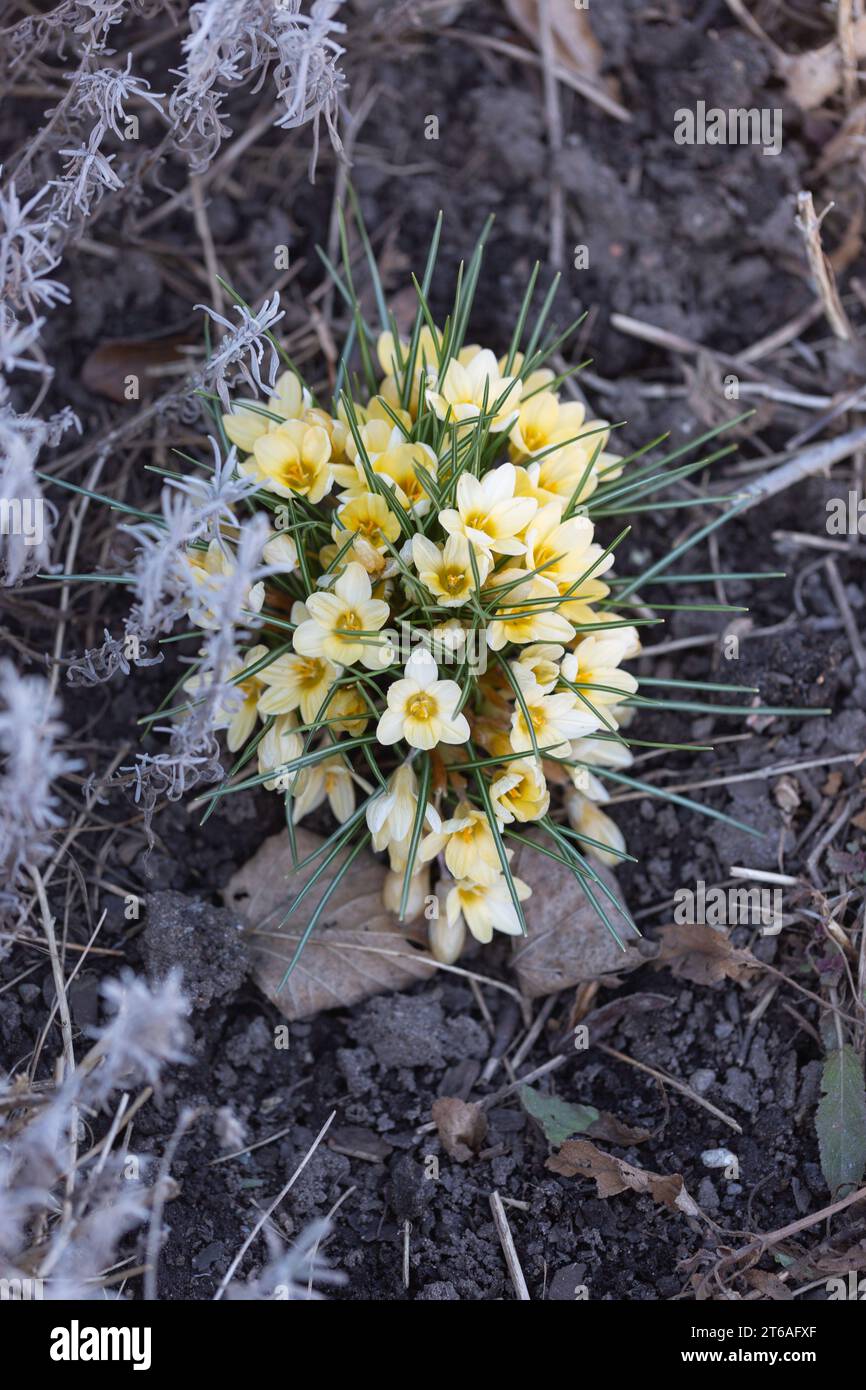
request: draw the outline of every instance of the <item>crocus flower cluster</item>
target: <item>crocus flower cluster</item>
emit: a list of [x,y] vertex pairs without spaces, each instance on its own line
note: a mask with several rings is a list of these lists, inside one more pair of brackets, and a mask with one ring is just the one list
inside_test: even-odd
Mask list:
[[[553,831],[563,852],[615,862],[625,849],[619,830],[600,808],[607,795],[597,769],[626,766],[631,758],[622,733],[638,683],[623,665],[640,650],[636,628],[612,607],[612,551],[599,544],[587,508],[597,488],[620,476],[624,463],[608,449],[610,427],[561,395],[561,381],[537,358],[460,344],[430,323],[406,340],[385,331],[374,345],[380,365],[368,390],[340,390],[327,410],[289,367],[261,398],[235,399],[220,414],[224,441],[236,451],[238,473],[256,486],[246,501],[270,520],[262,561],[268,575],[249,592],[248,608],[259,626],[231,679],[233,697],[219,718],[239,774],[257,758],[256,782],[283,795],[291,825],[326,806],[337,825],[326,844],[351,851],[361,841],[388,858],[384,903],[403,918],[425,910],[435,955],[455,960],[467,930],[481,941],[523,930],[522,905],[531,890],[511,873],[509,861],[528,827]],[[232,528],[188,552],[190,609],[206,629],[208,583],[234,565]],[[186,690],[196,698],[195,675]]]

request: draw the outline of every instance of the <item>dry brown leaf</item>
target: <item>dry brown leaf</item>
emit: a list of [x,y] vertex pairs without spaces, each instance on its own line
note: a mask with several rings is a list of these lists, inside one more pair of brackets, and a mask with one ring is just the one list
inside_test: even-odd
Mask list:
[[793,1301],[793,1294],[790,1288],[774,1273],[758,1269],[753,1269],[746,1272],[745,1278],[747,1283],[766,1297],[774,1301]]
[[431,1113],[437,1128],[440,1141],[448,1154],[458,1162],[466,1162],[475,1156],[487,1134],[488,1124],[484,1111],[478,1104],[464,1101],[456,1097],[441,1097],[433,1103]]
[[174,334],[163,337],[148,339],[119,339],[99,344],[85,359],[80,378],[89,391],[121,404],[129,400],[130,378],[135,378],[137,394],[134,399],[146,399],[154,393],[159,379],[156,374],[159,369],[184,360],[183,349],[191,343],[187,334]]
[[[570,870],[526,844],[521,842],[511,863],[512,872],[531,886],[533,893],[526,906],[527,937],[518,944],[512,962],[524,995],[533,998],[553,993],[583,981],[634,969],[654,952],[654,946],[638,938],[613,905],[596,889],[596,894],[625,945],[625,951],[619,947]],[[597,872],[613,893],[619,897],[616,881],[608,870],[598,867]]]
[[841,771],[835,770],[828,775],[824,784],[821,788],[822,795],[828,796],[835,799],[843,785],[843,777]]
[[584,1138],[565,1141],[558,1153],[547,1160],[547,1168],[566,1177],[581,1176],[593,1178],[600,1198],[607,1199],[626,1191],[633,1191],[649,1195],[658,1204],[693,1217],[700,1217],[702,1213],[685,1188],[682,1176],[678,1174],[662,1175],[639,1168],[600,1150]]
[[[325,874],[295,913],[277,930],[286,908],[318,867],[319,860],[300,871],[293,871],[287,835],[282,833],[268,839],[255,856],[234,875],[225,892],[225,900],[249,930],[255,981],[289,1020],[308,1017],[323,1009],[347,1006],[375,994],[408,987],[435,969],[428,957],[412,947],[409,932],[384,910],[380,899],[385,868],[370,852],[362,852],[336,889],[284,988],[279,987],[301,936],[330,880]],[[512,960],[524,995],[536,998],[584,981],[632,970],[655,952],[655,946],[638,938],[610,902],[598,895],[627,948],[622,952],[568,869],[522,843],[512,861],[512,870],[535,890],[526,907],[528,936],[518,947]],[[301,828],[297,832],[298,857],[303,860],[322,840]],[[598,874],[614,893],[618,890],[610,872],[599,867]]]
[[[547,0],[550,14],[551,33],[554,55],[558,63],[581,75],[598,80],[601,71],[603,50],[592,29],[587,11],[575,7],[573,0]],[[531,41],[541,51],[539,0],[505,0],[505,8],[515,24]]]
[[795,814],[802,801],[799,785],[795,779],[789,776],[782,776],[772,789],[773,799],[788,824]]
[[742,982],[753,970],[762,968],[761,964],[749,951],[735,947],[723,933],[703,924],[674,924],[662,928],[660,951],[654,962],[656,968],[669,967],[674,976],[704,985],[715,983],[727,978]]
[[[787,96],[803,110],[816,109],[841,89],[843,76],[842,54],[838,43],[835,39],[817,49],[792,56],[777,50],[775,57],[777,70],[786,83]],[[866,15],[855,21],[850,28],[851,57],[858,59],[866,58]]]
[[604,1111],[599,1114],[598,1119],[592,1123],[586,1131],[587,1135],[593,1138],[622,1147],[643,1143],[652,1136],[652,1132],[643,1128],[629,1126],[609,1112]]
[[[803,1278],[818,1275],[845,1275],[852,1271],[860,1271],[866,1268],[866,1239],[860,1239],[847,1249],[839,1250],[835,1245],[831,1248],[827,1248],[826,1244],[811,1249],[802,1255],[790,1266],[791,1278],[798,1282]],[[838,1237],[838,1244],[844,1244],[844,1237]]]
[[[320,864],[318,860],[299,871],[294,871],[286,832],[268,838],[260,849],[230,880],[223,897],[249,930],[254,980],[289,1021],[306,1018],[324,1009],[348,1006],[372,995],[405,988],[430,974],[434,968],[426,955],[415,950],[393,915],[383,908],[381,894],[385,868],[368,852],[362,851],[334,892],[284,988],[278,988],[301,936],[330,880],[325,874],[279,931],[277,926],[291,902]],[[296,831],[298,858],[303,859],[322,843],[320,838],[300,828]]]

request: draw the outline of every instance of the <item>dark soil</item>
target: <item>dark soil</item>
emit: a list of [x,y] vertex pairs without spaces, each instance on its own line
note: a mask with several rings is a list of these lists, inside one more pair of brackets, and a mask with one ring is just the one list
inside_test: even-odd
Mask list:
[[[630,1193],[600,1201],[592,1182],[547,1171],[548,1145],[513,1093],[489,1106],[483,1153],[463,1165],[447,1157],[428,1125],[437,1096],[481,1100],[509,1082],[503,1063],[482,1081],[488,1057],[501,1054],[522,1030],[516,1006],[502,991],[484,989],[493,1036],[467,983],[444,975],[407,993],[291,1025],[288,1049],[275,1045],[280,1017],[240,972],[234,923],[220,907],[219,889],[280,821],[280,805],[265,793],[230,799],[204,826],[181,805],[156,816],[157,847],[146,866],[140,831],[121,797],[99,810],[119,823],[93,886],[94,912],[109,911],[99,943],[123,950],[125,963],[157,973],[179,962],[195,994],[193,1058],[135,1118],[136,1150],[161,1156],[183,1105],[201,1110],[171,1167],[180,1192],[170,1206],[158,1280],[162,1298],[208,1299],[249,1230],[335,1109],[333,1128],[272,1220],[288,1236],[342,1200],[326,1254],[349,1278],[333,1298],[383,1300],[512,1299],[514,1295],[489,1207],[492,1190],[517,1203],[506,1208],[532,1299],[572,1299],[581,1284],[592,1299],[668,1300],[689,1289],[739,1233],[773,1230],[830,1201],[819,1166],[813,1119],[820,1073],[820,1009],[781,981],[757,1018],[754,1009],[769,984],[696,986],[649,965],[601,990],[595,1003],[652,991],[668,1003],[649,1012],[624,1012],[604,1044],[685,1082],[739,1125],[741,1135],[696,1103],[592,1045],[538,1083],[567,1101],[587,1103],[652,1136],[615,1154],[660,1173],[679,1173],[709,1221],[685,1217]],[[783,152],[771,159],[753,147],[678,148],[672,141],[673,111],[698,99],[723,106],[782,104],[763,52],[718,0],[658,5],[608,0],[590,13],[634,122],[626,128],[563,87],[564,150],[552,169],[538,72],[455,38],[385,38],[375,74],[382,93],[361,133],[352,173],[369,226],[388,232],[394,269],[421,270],[435,210],[445,209],[441,264],[464,257],[488,212],[497,213],[479,293],[473,335],[503,349],[532,262],[547,261],[550,177],[560,179],[566,200],[566,267],[574,244],[589,246],[589,269],[565,271],[555,306],[558,322],[589,309],[581,346],[610,390],[587,393],[599,414],[630,421],[623,433],[632,446],[667,428],[679,443],[735,409],[698,372],[699,359],[679,358],[615,330],[609,316],[619,311],[733,356],[811,303],[790,199],[807,181],[826,134],[787,109]],[[717,744],[714,754],[664,754],[665,785],[719,780],[694,796],[757,827],[763,840],[657,799],[625,800],[615,814],[639,863],[618,875],[628,903],[651,939],[679,886],[727,880],[732,863],[807,875],[807,858],[860,778],[853,764],[826,761],[866,747],[866,677],[858,672],[817,551],[791,549],[776,532],[823,530],[825,498],[845,488],[813,480],[752,511],[719,535],[721,569],[787,570],[787,579],[727,584],[726,601],[749,604],[752,633],[744,632],[738,661],[725,661],[720,641],[675,652],[642,671],[757,686],[765,702],[832,708],[833,719],[789,720],[658,713],[641,718],[639,738]],[[69,379],[57,383],[95,430],[108,411],[76,379],[82,356],[105,337],[138,335],[184,319],[190,307],[155,277],[147,250],[135,251],[109,295],[84,256],[74,310],[68,311]],[[290,206],[254,167],[252,207],[218,193],[210,207],[218,250],[249,234],[268,250],[279,223],[289,223],[292,254],[306,257],[301,286],[319,284],[313,245],[327,238],[333,170],[324,168],[314,189],[297,184]],[[173,681],[173,657],[163,666],[66,699],[66,720],[103,768],[117,743],[138,738],[135,720],[154,707]],[[6,1059],[29,1054],[41,1021],[31,1003],[54,998],[48,963],[0,996],[0,1035]],[[811,990],[818,987],[822,942],[803,922],[773,938],[738,928],[734,938]],[[741,435],[747,459],[776,449],[813,417],[766,405]],[[659,556],[686,533],[691,513],[634,517],[632,543],[641,559]],[[524,1075],[555,1055],[574,1000],[566,991],[520,1070]],[[722,632],[733,615],[684,612],[648,642]],[[94,1019],[96,977],[117,960],[94,956],[77,984],[72,1005],[82,1028]],[[794,811],[777,794],[779,778],[731,781],[751,769],[802,762]],[[476,32],[514,38],[498,6],[468,5],[457,22]],[[850,366],[815,336],[820,391],[843,389]],[[860,627],[866,624],[861,573],[842,555],[839,568]],[[242,1123],[251,1152],[225,1160],[223,1107]],[[112,618],[87,594],[75,603],[76,638]],[[482,973],[508,978],[508,943],[497,943],[471,962]],[[712,602],[711,585],[656,588],[662,602]],[[739,1177],[703,1165],[701,1153],[724,1146],[738,1157]],[[106,884],[142,894],[142,919],[130,922]],[[660,401],[639,393],[646,378],[689,389]],[[439,141],[423,139],[426,114],[439,114]],[[258,1242],[239,1271],[246,1276],[262,1261]],[[827,187],[843,225],[846,191]],[[188,224],[168,220],[159,235],[180,238]],[[660,756],[648,752],[640,773],[659,772]],[[401,1276],[408,1222],[409,1287]],[[444,281],[433,308],[447,313]]]

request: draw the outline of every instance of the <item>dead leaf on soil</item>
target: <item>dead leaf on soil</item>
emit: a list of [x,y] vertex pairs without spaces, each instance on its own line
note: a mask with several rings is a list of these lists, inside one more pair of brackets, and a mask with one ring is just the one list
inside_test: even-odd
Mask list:
[[[319,866],[318,860],[295,872],[286,832],[268,838],[258,852],[232,877],[223,895],[249,931],[253,979],[289,1021],[308,1017],[324,1009],[348,1006],[375,994],[405,988],[430,975],[434,969],[429,957],[413,948],[405,930],[382,905],[381,894],[385,868],[371,854],[363,850],[336,889],[284,988],[278,988],[301,936],[330,880],[325,874],[280,930],[276,929],[290,903]],[[303,859],[322,843],[320,838],[300,828],[296,832],[298,859]]]
[[[596,889],[596,893],[627,949],[621,950],[569,868],[521,842],[511,863],[512,871],[534,890],[526,906],[527,937],[518,943],[512,962],[523,994],[531,999],[550,994],[578,983],[634,969],[654,953],[654,946],[638,937],[614,906]],[[616,881],[609,871],[599,866],[596,871],[615,896],[620,897]]]
[[167,336],[148,339],[118,339],[102,343],[90,352],[83,364],[81,378],[87,390],[121,404],[128,401],[129,378],[135,378],[139,394],[137,399],[146,399],[154,393],[159,379],[159,369],[184,361],[184,348],[189,346],[191,340],[188,334],[172,334]]
[[656,968],[669,968],[674,976],[704,985],[715,983],[727,978],[742,982],[752,971],[762,969],[761,963],[747,950],[736,948],[723,933],[703,924],[673,924],[662,928],[660,934],[661,944],[659,953],[654,962]]
[[547,1168],[566,1177],[581,1176],[593,1178],[600,1198],[607,1199],[626,1191],[632,1191],[648,1195],[658,1204],[692,1217],[699,1217],[703,1214],[685,1188],[682,1176],[678,1174],[662,1175],[639,1168],[600,1150],[587,1140],[575,1139],[566,1142],[557,1154],[547,1160]]
[[858,1240],[853,1246],[839,1250],[838,1245],[845,1245],[845,1240],[838,1236],[830,1246],[831,1238],[817,1247],[813,1247],[805,1252],[789,1266],[790,1276],[795,1283],[800,1282],[801,1278],[813,1278],[819,1275],[845,1275],[852,1271],[860,1271],[866,1268],[866,1239]]
[[746,1273],[745,1278],[747,1283],[766,1297],[774,1301],[793,1301],[793,1294],[790,1288],[774,1273],[758,1269],[752,1269]]
[[[362,852],[335,891],[284,988],[279,987],[299,940],[330,880],[325,874],[295,913],[278,929],[287,907],[318,867],[319,860],[295,872],[286,833],[269,838],[254,857],[233,876],[225,892],[225,900],[249,929],[255,981],[289,1020],[308,1017],[323,1009],[347,1006],[375,994],[408,987],[436,969],[429,958],[411,945],[411,925],[401,927],[380,903],[385,868],[370,852]],[[627,949],[621,950],[568,869],[522,843],[512,861],[513,872],[535,889],[526,909],[528,935],[518,946],[512,961],[523,993],[533,999],[584,981],[615,977],[635,968],[655,953],[655,946],[638,938],[612,903],[597,893]],[[303,859],[321,843],[320,838],[300,828],[297,832],[298,858]],[[613,875],[602,867],[596,871],[614,894],[618,892]]]
[[[842,54],[838,43],[835,39],[816,49],[792,56],[776,50],[775,59],[777,70],[786,83],[787,96],[803,110],[811,110],[820,106],[841,88],[843,71]],[[851,58],[860,59],[866,57],[866,15],[856,20],[850,27]]]
[[643,1128],[627,1125],[610,1112],[601,1111],[597,1120],[587,1129],[587,1134],[592,1138],[623,1147],[640,1144],[652,1137],[652,1131]]
[[439,1138],[449,1156],[462,1163],[474,1158],[487,1134],[488,1124],[484,1111],[478,1104],[464,1101],[456,1097],[443,1097],[434,1101],[431,1112],[438,1131]]
[[[603,50],[592,29],[587,10],[576,8],[572,0],[547,0],[549,10],[553,51],[557,62],[580,75],[599,81],[603,57]],[[510,17],[523,34],[541,51],[541,19],[538,0],[505,0],[505,7]]]

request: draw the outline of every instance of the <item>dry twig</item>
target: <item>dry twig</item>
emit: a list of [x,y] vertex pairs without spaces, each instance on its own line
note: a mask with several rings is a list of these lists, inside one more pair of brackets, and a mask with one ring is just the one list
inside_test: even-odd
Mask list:
[[514,1290],[519,1301],[531,1301],[528,1289],[517,1254],[511,1230],[499,1191],[495,1190],[490,1194],[490,1206]]
[[834,204],[829,204],[820,215],[816,214],[811,192],[803,190],[798,194],[796,224],[804,240],[809,267],[827,319],[836,337],[847,342],[855,339],[855,332],[841,303],[832,267],[823,249],[821,237],[821,225]]

